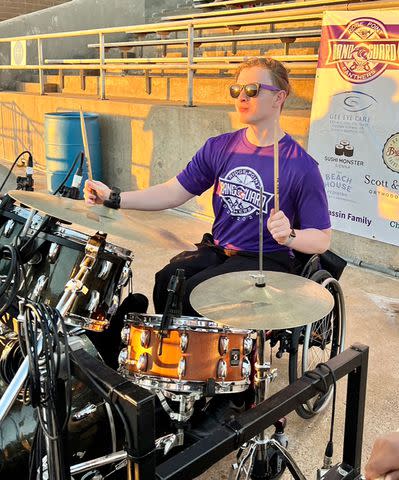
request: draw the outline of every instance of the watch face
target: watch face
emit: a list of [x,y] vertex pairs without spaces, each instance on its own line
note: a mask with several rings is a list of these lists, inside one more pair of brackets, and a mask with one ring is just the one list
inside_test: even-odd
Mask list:
[[295,238],[296,237],[296,233],[294,229],[292,227],[290,235],[291,238]]

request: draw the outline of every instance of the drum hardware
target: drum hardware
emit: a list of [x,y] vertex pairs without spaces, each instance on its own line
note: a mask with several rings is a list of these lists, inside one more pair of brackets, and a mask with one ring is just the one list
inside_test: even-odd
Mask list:
[[9,238],[13,231],[15,226],[15,221],[11,219],[9,219],[6,223],[3,231],[3,235],[7,238]]
[[181,428],[178,433],[172,433],[156,439],[155,444],[157,450],[163,450],[164,455],[167,455],[172,448],[178,446],[184,446],[184,432]]
[[123,266],[122,272],[120,278],[118,282],[118,288],[125,287],[128,283],[129,281],[129,289],[128,293],[131,294],[133,293],[132,276],[132,271],[130,267],[130,261],[126,263],[124,267]]
[[100,295],[98,291],[96,290],[92,290],[90,294],[90,298],[87,305],[87,310],[91,313],[93,313],[97,308],[100,302]]
[[187,333],[185,332],[183,332],[180,336],[180,346],[182,353],[185,353],[187,351],[189,338]]
[[47,257],[50,263],[55,263],[59,255],[61,247],[62,246],[54,242],[52,243],[51,243],[48,254],[48,257]]
[[[85,290],[84,282],[88,274],[93,267],[98,254],[103,246],[104,240],[104,236],[97,234],[92,237],[88,240],[85,250],[85,256],[82,261],[76,276],[67,283],[64,294],[63,294],[56,307],[61,316],[66,316],[75,299],[79,293]],[[8,413],[24,383],[28,375],[29,367],[29,360],[26,356],[8,387],[0,399],[0,425]],[[22,324],[25,320],[25,310],[24,301],[19,301],[19,310],[18,321]],[[41,334],[39,334],[37,344],[37,355],[40,355],[43,344],[43,340]]]
[[[118,470],[126,466],[127,459],[127,455],[126,451],[119,451],[113,453],[77,464],[70,467],[70,472],[72,476],[92,470],[117,462],[120,462],[115,466],[114,471]],[[100,479],[105,478],[101,476]]]
[[111,304],[107,311],[107,314],[112,317],[117,311],[120,305],[120,296],[115,294],[112,297]]
[[112,263],[106,260],[101,263],[101,269],[99,273],[98,272],[98,277],[102,279],[106,279],[111,271]]
[[46,286],[49,278],[44,275],[41,275],[38,279],[32,293],[30,297],[30,300],[34,302],[38,301],[43,290]]

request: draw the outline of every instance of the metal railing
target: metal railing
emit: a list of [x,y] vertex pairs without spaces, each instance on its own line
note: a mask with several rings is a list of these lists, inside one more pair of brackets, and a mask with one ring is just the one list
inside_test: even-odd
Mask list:
[[[207,37],[195,36],[195,30],[223,28],[260,25],[273,25],[282,23],[303,22],[320,22],[324,10],[337,9],[336,3],[342,4],[342,0],[330,0],[329,5],[324,5],[318,0],[310,0],[298,3],[299,8],[288,11],[264,11],[252,13],[246,13],[229,17],[222,16],[209,19],[191,19],[132,26],[127,26],[45,34],[0,38],[0,43],[9,43],[13,41],[32,41],[37,42],[37,64],[27,65],[0,65],[0,70],[37,70],[39,74],[40,94],[45,94],[45,71],[54,70],[78,70],[82,71],[98,70],[100,78],[100,99],[105,99],[105,80],[107,71],[126,70],[134,70],[148,72],[152,70],[180,70],[186,72],[187,80],[187,106],[193,106],[193,87],[194,73],[198,70],[211,70],[215,69],[230,70],[235,69],[238,63],[247,57],[235,56],[195,57],[194,52],[194,44],[201,42],[223,42],[234,40],[233,36]],[[187,47],[187,56],[178,58],[105,58],[106,47],[105,36],[117,33],[146,34],[155,32],[164,35],[168,32],[183,32],[188,32],[182,41]],[[44,42],[57,39],[78,37],[92,35],[98,37],[98,53],[97,58],[76,60],[72,59],[53,60],[44,57],[43,46]],[[280,61],[289,62],[292,69],[312,69],[316,67],[317,55],[286,55],[272,56]],[[399,8],[399,0],[384,1],[380,0],[373,0],[368,2],[354,3],[346,3],[340,7],[349,10],[372,9],[392,9]],[[146,45],[146,40],[135,42],[135,45]],[[161,40],[154,40],[155,45],[165,43]],[[301,7],[304,3],[314,6],[306,7]],[[278,32],[272,32],[277,36]]]
[[[229,9],[222,10],[221,7],[225,5],[245,3],[241,0],[230,0],[227,2],[223,2],[204,4],[203,7],[214,7],[218,6],[219,9],[208,12],[196,13],[188,13],[180,15],[162,17],[162,20],[166,21],[170,21],[186,19],[197,19],[214,17],[222,14],[226,16],[239,15],[247,13],[282,11],[296,10],[302,8],[309,9],[313,7],[320,7],[325,10],[329,7],[345,4],[354,4],[364,1],[362,0],[319,0],[291,1],[283,3],[278,3],[242,8]],[[251,0],[246,0],[247,4]]]

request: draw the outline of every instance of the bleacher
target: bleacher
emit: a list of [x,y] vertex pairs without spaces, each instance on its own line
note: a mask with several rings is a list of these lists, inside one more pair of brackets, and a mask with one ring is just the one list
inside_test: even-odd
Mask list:
[[[100,77],[99,97],[104,100],[110,93],[106,87],[110,77],[145,76],[146,82],[154,76],[187,76],[187,105],[193,105],[193,80],[202,76],[226,79],[243,59],[255,55],[268,55],[288,64],[292,74],[305,72],[312,76],[315,72],[321,29],[321,20],[324,11],[334,9],[346,10],[399,8],[399,1],[328,0],[283,1],[226,0],[209,2],[193,1],[189,13],[163,16],[159,22],[123,27],[117,27],[59,34],[34,35],[26,36],[25,40],[38,41],[38,64],[19,68],[39,72],[38,79],[39,93],[43,94],[55,88],[63,94],[66,76],[79,76],[81,83],[80,93],[85,94],[87,76]],[[84,58],[71,51],[71,58],[43,58],[42,41],[60,41],[64,38],[89,35],[96,40],[87,43],[88,50],[93,53]],[[107,41],[116,33],[123,33],[127,39],[120,41]],[[1,65],[0,69],[19,69],[14,65]],[[13,40],[2,38],[0,43]]]

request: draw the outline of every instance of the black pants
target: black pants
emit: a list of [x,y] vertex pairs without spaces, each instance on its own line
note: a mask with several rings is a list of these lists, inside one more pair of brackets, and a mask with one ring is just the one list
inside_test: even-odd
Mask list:
[[[192,291],[197,285],[210,278],[225,273],[259,269],[259,259],[257,254],[251,253],[242,253],[232,256],[225,255],[221,249],[212,244],[211,236],[207,234],[198,246],[198,251],[185,251],[172,258],[169,264],[155,274],[155,284],[153,294],[155,313],[162,314],[164,311],[167,299],[167,287],[171,276],[179,269],[185,269],[186,285],[183,300],[183,315],[194,316],[201,316],[190,306],[189,297]],[[292,272],[292,261],[287,252],[278,252],[271,254],[264,254],[263,259],[263,269],[271,271]]]

